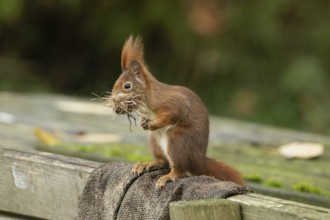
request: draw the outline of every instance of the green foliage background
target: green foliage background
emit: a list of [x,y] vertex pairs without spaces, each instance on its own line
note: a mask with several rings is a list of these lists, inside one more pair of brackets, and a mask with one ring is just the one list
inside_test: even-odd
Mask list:
[[330,134],[330,95],[329,91],[330,49],[330,1],[286,0],[223,1],[203,0],[154,1],[102,0],[98,1],[76,0],[50,0],[44,1],[0,0],[0,91],[49,91],[76,95],[91,96],[91,92],[101,94],[110,89],[120,73],[120,55],[122,44],[130,33],[143,35],[146,46],[146,58],[155,76],[166,83],[186,85],[197,92],[207,104],[211,113],[224,116]]

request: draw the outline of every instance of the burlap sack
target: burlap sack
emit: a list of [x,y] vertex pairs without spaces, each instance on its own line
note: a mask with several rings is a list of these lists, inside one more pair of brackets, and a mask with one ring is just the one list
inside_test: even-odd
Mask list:
[[174,201],[185,200],[192,200],[216,198],[226,198],[233,195],[252,192],[248,188],[240,186],[231,182],[220,181],[212,177],[204,176],[198,176],[182,178],[175,182],[167,183],[165,187],[159,190],[155,189],[155,183],[160,177],[169,172],[169,169],[155,170],[150,172],[146,172],[138,177],[131,174],[132,164],[114,162],[103,165],[93,171],[88,180],[79,203],[76,218],[78,220],[88,220],[95,219],[99,220],[120,219],[139,219],[143,220],[148,219],[169,219],[169,203]]

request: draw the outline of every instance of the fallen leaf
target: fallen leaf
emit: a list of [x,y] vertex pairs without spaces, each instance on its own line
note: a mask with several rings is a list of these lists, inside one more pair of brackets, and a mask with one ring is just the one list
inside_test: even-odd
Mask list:
[[48,146],[53,146],[57,144],[59,140],[52,134],[45,131],[40,128],[35,128],[34,133],[34,134],[36,138],[39,142]]
[[322,144],[318,143],[298,142],[294,142],[284,145],[283,145],[279,148],[279,152],[285,157],[290,159],[295,158],[305,159],[309,159],[321,156],[322,155],[324,151],[324,147]]

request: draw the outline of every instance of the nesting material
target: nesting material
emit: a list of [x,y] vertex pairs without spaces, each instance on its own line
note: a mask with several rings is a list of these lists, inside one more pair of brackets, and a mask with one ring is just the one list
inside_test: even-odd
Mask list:
[[297,142],[292,142],[294,143],[287,144],[280,147],[279,150],[280,153],[287,158],[292,159],[292,158],[309,159],[318,157],[322,155],[324,151],[324,146],[321,144],[317,143]]
[[131,125],[132,123],[131,119],[133,119],[136,126],[136,119],[133,113],[137,111],[143,104],[144,99],[145,99],[143,95],[127,94],[121,94],[116,96],[112,95],[108,95],[104,97],[102,97],[102,101],[106,107],[112,108],[114,113],[117,114],[126,114],[130,123],[130,132],[131,130]]
[[118,114],[128,114],[133,112],[137,110],[142,103],[143,99],[144,101],[144,96],[140,95],[129,94],[125,94],[123,95],[119,95],[115,96],[109,95],[111,96],[106,96],[103,103],[108,107],[113,108],[114,112]]

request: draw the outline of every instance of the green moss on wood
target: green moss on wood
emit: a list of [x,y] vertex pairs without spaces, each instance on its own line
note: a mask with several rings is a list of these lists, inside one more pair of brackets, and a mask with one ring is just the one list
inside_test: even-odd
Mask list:
[[80,153],[84,153],[92,156],[96,156],[98,155],[103,157],[112,158],[123,160],[130,162],[144,161],[148,161],[152,160],[151,154],[148,151],[147,147],[142,145],[130,144],[122,144],[118,143],[114,144],[93,144],[85,145],[74,143],[60,143],[56,145],[51,147],[47,146],[43,146],[42,148],[51,148],[62,151],[68,152],[72,152],[73,155],[75,152]]
[[261,183],[262,181],[262,179],[260,175],[256,174],[251,174],[247,175],[244,175],[243,178],[247,181],[258,183]]
[[264,185],[272,187],[276,187],[279,188],[283,187],[283,185],[279,180],[273,179],[272,178],[267,180],[264,182]]
[[312,185],[308,183],[302,182],[300,182],[293,186],[293,189],[296,191],[308,193],[312,193],[315,194],[329,196],[330,198],[330,192],[316,186]]

